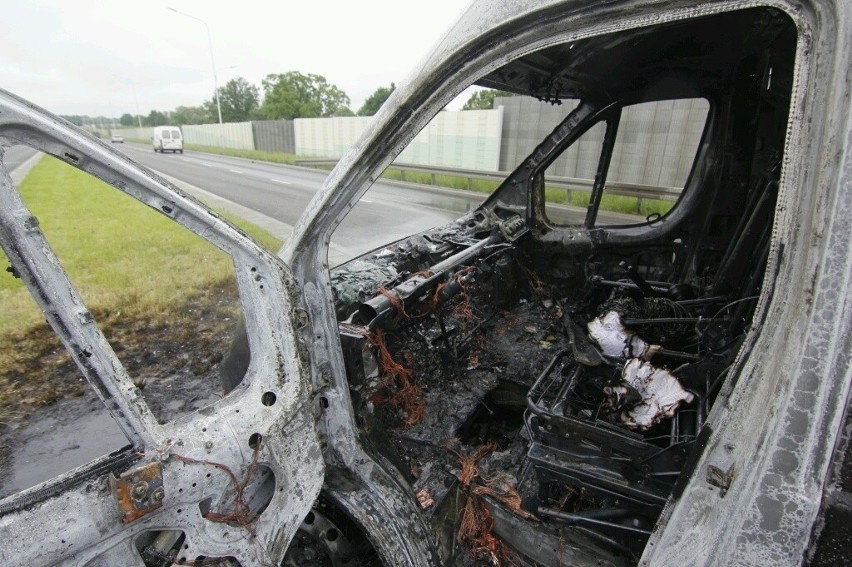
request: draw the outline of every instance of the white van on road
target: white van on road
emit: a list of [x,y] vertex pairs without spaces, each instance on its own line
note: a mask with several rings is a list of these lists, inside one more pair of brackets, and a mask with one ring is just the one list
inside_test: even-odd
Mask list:
[[158,126],[153,129],[152,143],[154,151],[162,153],[166,151],[178,152],[183,153],[183,142],[181,132],[177,126]]

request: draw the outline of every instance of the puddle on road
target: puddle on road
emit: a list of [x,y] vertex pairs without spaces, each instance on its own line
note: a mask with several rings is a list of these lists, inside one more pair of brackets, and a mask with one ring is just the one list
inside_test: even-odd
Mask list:
[[19,425],[10,427],[3,432],[0,453],[0,499],[41,483],[128,445],[128,441],[100,401],[88,395],[85,400],[79,398],[62,401]]

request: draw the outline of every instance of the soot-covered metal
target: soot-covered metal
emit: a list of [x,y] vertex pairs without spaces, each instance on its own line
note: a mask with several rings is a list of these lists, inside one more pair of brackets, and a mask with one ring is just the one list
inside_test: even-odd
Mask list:
[[[849,9],[844,2],[706,3],[476,0],[408,83],[402,83],[312,201],[278,259],[138,165],[22,100],[0,92],[0,141],[24,143],[61,157],[129,192],[233,255],[246,320],[221,368],[226,397],[180,422],[158,424],[106,349],[95,348],[89,377],[125,428],[134,446],[0,504],[0,534],[11,565],[39,564],[456,565],[801,564],[809,550],[852,378],[849,369],[849,154]],[[326,268],[331,234],[384,168],[450,100],[473,81],[556,104],[570,98],[575,106],[518,164],[481,207],[457,221],[375,250],[330,271]],[[619,178],[610,162],[620,135],[639,137],[621,122],[629,106],[685,100],[706,102],[706,117],[682,187],[671,209],[644,217],[606,217],[602,204]],[[103,343],[88,319],[79,327],[80,304],[37,232],[24,225],[20,198],[4,176],[0,196],[0,243],[68,346]],[[547,169],[598,125],[603,125],[583,221],[558,223],[548,202]],[[125,525],[104,471],[126,481],[124,504],[139,499]],[[650,142],[636,144],[651,162],[661,154]],[[155,480],[135,475],[156,463]],[[204,465],[229,474],[205,474]]]
[[[499,544],[489,543],[496,527],[486,516],[503,518],[502,530],[576,532],[616,557],[636,558],[687,459],[749,326],[756,290],[719,281],[710,286],[678,276],[677,268],[694,262],[662,250],[638,250],[631,254],[596,252],[585,258],[582,285],[569,285],[536,268],[523,239],[506,238],[506,224],[524,234],[516,216],[505,219],[480,213],[450,230],[445,228],[362,258],[356,266],[371,265],[379,276],[365,287],[362,269],[336,271],[336,290],[361,285],[360,294],[339,293],[338,312],[351,314],[339,324],[356,414],[373,447],[403,472],[423,503],[424,512],[445,528],[444,539],[453,546],[468,547],[478,556],[503,553]],[[759,282],[764,265],[754,264],[747,278]],[[718,292],[722,286],[743,289],[738,295]],[[546,564],[546,557],[531,557]]]

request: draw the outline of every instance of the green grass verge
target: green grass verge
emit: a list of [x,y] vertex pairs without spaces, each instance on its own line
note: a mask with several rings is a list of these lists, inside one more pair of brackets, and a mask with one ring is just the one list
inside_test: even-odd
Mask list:
[[[280,163],[292,165],[297,161],[305,158],[292,154],[281,152],[274,152],[254,150],[248,150],[198,144],[184,144],[184,149],[190,151],[195,151],[248,159],[276,163]],[[125,137],[125,141],[144,144],[152,148],[150,139],[132,138]]]
[[[600,210],[627,214],[647,216],[656,213],[662,215],[668,212],[675,205],[674,201],[651,199],[638,199],[634,197],[615,195],[604,193],[601,199]],[[563,204],[583,208],[589,205],[590,192],[580,190],[570,191],[570,200],[565,189],[545,187],[545,198],[548,203]]]
[[[469,180],[465,177],[445,175],[434,175],[434,185],[442,187],[460,190],[470,190],[476,192],[490,194],[499,186],[499,182],[484,180],[479,180],[475,179]],[[394,168],[389,168],[382,173],[383,178],[399,181],[403,181],[427,185],[433,185],[432,175],[427,173],[407,171],[403,172],[402,170]]]
[[278,163],[288,164],[292,165],[299,159],[304,159],[297,155],[280,152],[273,152],[254,150],[246,150],[194,144],[185,144],[185,150],[196,151],[241,158]]
[[[226,254],[161,214],[89,175],[53,158],[45,157],[30,173],[20,186],[20,192],[75,286],[90,309],[120,310],[128,315],[143,314],[153,317],[184,301],[186,297],[233,276],[233,264]],[[0,299],[4,308],[0,313],[0,341],[42,322],[44,318],[20,280],[3,270],[0,274]],[[222,213],[270,250],[277,250],[282,242],[262,229]],[[2,259],[8,266],[8,259],[3,255]]]
[[211,207],[216,213],[225,218],[248,234],[260,244],[272,252],[276,254],[283,244],[283,241],[267,231],[224,210]]

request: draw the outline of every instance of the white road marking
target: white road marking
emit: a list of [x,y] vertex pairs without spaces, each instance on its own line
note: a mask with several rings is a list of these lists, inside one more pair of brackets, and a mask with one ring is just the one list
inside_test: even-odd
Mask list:
[[192,163],[196,163],[202,165],[206,167],[213,167],[213,164],[196,158],[190,157],[185,157],[183,156],[179,158],[179,159],[186,162]]
[[244,171],[236,169],[229,169],[230,172],[240,174],[244,174]]
[[291,182],[279,179],[273,178],[269,178],[270,181],[288,185],[292,183]]

